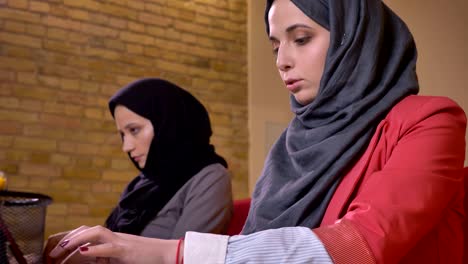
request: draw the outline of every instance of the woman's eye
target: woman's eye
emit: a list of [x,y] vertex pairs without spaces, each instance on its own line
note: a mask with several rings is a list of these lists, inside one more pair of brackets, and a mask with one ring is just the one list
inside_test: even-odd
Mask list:
[[129,131],[132,135],[136,135],[139,131],[139,128],[130,128]]
[[279,48],[278,47],[274,47],[272,51],[274,55],[277,55],[278,53]]
[[296,43],[299,45],[304,45],[309,42],[309,40],[312,38],[307,36],[305,37],[301,37],[296,39],[295,42]]
[[279,47],[279,43],[276,41],[272,41],[271,44],[273,54],[277,55],[276,54],[278,53]]

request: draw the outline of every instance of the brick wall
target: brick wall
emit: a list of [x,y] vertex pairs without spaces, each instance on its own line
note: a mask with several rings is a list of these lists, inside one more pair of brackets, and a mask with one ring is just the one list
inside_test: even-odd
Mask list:
[[246,5],[246,0],[40,0],[0,0],[0,169],[7,174],[11,190],[38,192],[53,196],[54,202],[48,209],[46,235],[84,225],[102,224],[126,183],[138,173],[120,148],[120,141],[107,107],[108,98],[123,85],[139,77],[154,76],[165,78],[186,88],[205,104],[210,114],[214,132],[212,139],[219,153],[226,157],[233,175],[235,198],[247,197],[247,140]]

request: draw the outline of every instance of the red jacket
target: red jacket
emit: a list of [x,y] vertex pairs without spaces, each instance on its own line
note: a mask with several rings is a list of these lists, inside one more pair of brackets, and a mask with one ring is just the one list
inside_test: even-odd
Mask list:
[[463,168],[464,164],[466,119],[464,112],[455,102],[443,97],[410,96],[397,104],[380,123],[366,151],[345,175],[330,203],[320,227],[313,230],[321,240],[335,263],[462,263],[463,251],[463,225],[464,209]]

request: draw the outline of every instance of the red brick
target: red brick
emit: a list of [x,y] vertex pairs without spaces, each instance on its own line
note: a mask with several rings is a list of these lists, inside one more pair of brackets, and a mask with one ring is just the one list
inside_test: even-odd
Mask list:
[[227,18],[225,17],[229,17],[230,13],[227,10],[213,6],[203,5],[197,5],[197,6],[195,9],[195,10],[198,14],[225,19]]
[[105,14],[99,13],[90,12],[89,14],[90,18],[89,20],[93,22],[91,23],[98,25],[102,25],[107,26],[110,22],[111,21],[111,17],[110,16]]
[[54,76],[44,75],[39,75],[38,77],[39,83],[40,83],[45,86],[54,87],[59,87],[60,83],[60,78]]
[[143,54],[144,49],[143,46],[136,44],[127,44],[127,50],[129,53],[138,54]]
[[101,217],[93,217],[75,216],[71,216],[66,218],[65,225],[65,230],[71,230],[79,227],[80,226],[85,225],[89,226],[102,225],[105,219]]
[[64,90],[73,91],[79,91],[80,89],[80,80],[78,79],[60,78],[60,88]]
[[178,20],[181,19],[181,20],[190,21],[193,23],[197,15],[197,12],[193,10],[186,10],[178,8],[174,8],[166,7],[163,12],[164,15],[174,18]]
[[130,21],[128,23],[128,27],[131,31],[135,31],[136,32],[141,33],[145,32],[145,25],[141,23],[138,23]]
[[109,192],[111,191],[111,187],[110,184],[99,182],[95,183],[93,183],[91,189],[92,191],[97,193],[104,192]]
[[90,38],[91,37],[84,34],[76,32],[70,32],[69,35],[69,39],[67,39],[71,42],[82,44],[83,44],[87,43]]
[[93,160],[93,166],[100,168],[105,168],[109,167],[109,163],[108,159],[97,157],[96,156]]
[[96,180],[101,178],[101,175],[99,171],[94,169],[79,168],[73,167],[65,167],[63,171],[63,173],[64,177],[68,178],[83,179],[96,179]]
[[33,137],[40,137],[42,138],[56,140],[65,138],[64,137],[64,130],[56,127],[44,126],[43,124],[39,124],[35,123],[36,124],[25,124],[23,130],[23,132],[24,136]]
[[10,148],[12,146],[14,138],[13,136],[4,136],[3,134],[1,138],[0,136],[0,147],[6,147]]
[[101,205],[102,206],[97,205],[99,206],[94,206],[91,208],[90,209],[90,215],[92,216],[103,217],[107,217],[110,213],[113,208],[113,206],[108,206],[110,205],[105,206]]
[[89,213],[89,206],[86,204],[70,204],[67,209],[67,214],[70,215],[88,215]]
[[159,14],[159,15],[164,13],[165,3],[159,4],[145,3],[145,10],[150,13],[155,14]]
[[0,97],[0,106],[3,108],[14,108],[12,109],[18,108],[20,104],[19,102],[20,102],[18,98],[6,97]]
[[102,8],[102,4],[96,1],[92,0],[82,0],[78,1],[74,0],[63,0],[64,4],[70,6],[74,7],[78,7],[94,11],[100,11]]
[[76,129],[80,127],[80,120],[73,117],[69,117],[43,113],[43,114],[40,115],[40,121],[44,124],[45,124],[56,127],[61,127],[70,129],[74,128]]
[[125,29],[126,28],[128,23],[127,20],[123,19],[117,18],[110,17],[112,18],[109,18],[109,25],[114,28],[123,29]]
[[30,1],[30,4],[29,9],[33,11],[44,13],[45,13],[49,12],[50,8],[49,4],[44,2],[38,1]]
[[56,165],[64,166],[65,165],[69,165],[71,162],[71,157],[68,155],[56,153],[52,153],[50,157],[50,163]]
[[102,109],[94,108],[86,108],[84,114],[85,117],[93,119],[97,119],[99,120],[103,118],[103,111]]
[[164,35],[166,31],[165,30],[163,27],[148,25],[146,27],[146,32],[151,35],[155,36],[159,36]]
[[75,154],[76,144],[76,143],[65,141],[60,141],[58,144],[58,151],[61,153],[71,154]]
[[181,63],[176,63],[165,61],[160,60],[156,62],[158,67],[166,69],[166,70],[181,73],[187,73],[189,70],[189,68],[185,65]]
[[38,192],[42,193],[42,192],[46,191],[49,185],[47,181],[38,181],[30,180],[28,183],[27,188],[32,191],[34,192]]
[[19,72],[21,66],[34,59],[35,55],[35,53],[33,49],[26,47],[4,45],[3,47],[3,51],[6,56],[10,57],[14,57],[18,59],[19,59],[16,63],[18,66],[18,70]]
[[111,60],[117,60],[121,57],[121,53],[114,51],[111,50],[98,48],[86,47],[85,50],[84,54],[88,56],[106,59]]
[[7,31],[19,33],[21,33],[25,32],[26,28],[25,24],[22,22],[13,21],[9,21],[7,20],[4,25],[3,28]]
[[146,24],[156,25],[164,27],[166,27],[174,23],[172,19],[170,18],[165,17],[152,14],[153,13],[147,13],[141,12],[143,13],[139,13],[138,17],[138,21],[139,21]]
[[26,32],[27,34],[35,36],[42,37],[44,36],[46,32],[46,28],[43,26],[42,25],[26,24]]
[[[98,205],[110,204],[114,205],[118,202],[119,196],[117,193],[91,193],[89,192],[83,196],[83,200],[88,203],[93,204],[100,204]],[[89,183],[88,186],[89,188]]]
[[[43,24],[47,25],[48,26],[62,28],[70,30],[74,30],[79,31],[81,27],[81,26],[80,22],[75,21],[48,15],[50,16],[45,16],[42,20]],[[81,1],[77,1],[75,2],[79,2]]]
[[75,152],[78,154],[82,154],[90,156],[92,155],[96,155],[98,154],[100,149],[99,145],[94,144],[80,143],[76,143],[76,148]]
[[138,12],[132,9],[112,4],[107,3],[102,6],[100,12],[114,16],[131,20],[135,20],[137,17]]
[[64,203],[61,203],[55,200],[54,201],[51,205],[48,206],[47,210],[47,214],[50,215],[66,215],[66,211],[68,207],[68,204]]
[[8,180],[8,188],[13,190],[17,190],[24,189],[26,188],[29,182],[29,178],[28,177],[18,176],[15,175],[14,177],[9,177]]
[[[107,49],[117,50],[119,53],[120,55],[126,48],[126,44],[122,41],[118,39],[112,38],[107,38],[102,40],[103,44]],[[114,59],[118,61],[120,59],[118,58]]]
[[0,135],[11,135],[20,134],[22,131],[22,125],[20,122],[4,121],[0,121]]
[[132,178],[135,176],[131,174],[130,171],[112,170],[105,170],[103,173],[102,179],[104,180],[111,181],[120,181],[127,182]]
[[55,93],[54,91],[49,89],[39,87],[35,87],[34,90],[27,86],[15,86],[14,91],[14,95],[18,97],[37,99],[46,101],[47,100],[54,97]]
[[121,170],[126,170],[134,168],[134,166],[132,162],[128,159],[112,159],[111,163],[111,167],[112,169]]
[[38,120],[38,114],[36,113],[25,112],[8,110],[9,111],[0,109],[0,120],[5,121],[16,121],[21,120],[21,121],[26,123],[30,122],[34,122]]
[[8,6],[14,8],[22,9],[26,9],[28,6],[28,1],[26,0],[8,0]]
[[121,32],[120,35],[120,39],[124,40],[125,41],[139,44],[152,45],[154,42],[154,38],[143,34],[132,33],[128,32]]
[[102,36],[114,38],[118,36],[119,33],[118,30],[112,29],[108,27],[104,26],[95,25],[88,23],[83,23],[81,29],[81,31],[85,33],[102,37]]
[[73,190],[67,189],[63,190],[57,189],[51,189],[47,191],[47,195],[50,195],[54,200],[54,204],[57,203],[68,203],[64,205],[67,207],[69,206],[68,204],[78,201],[79,201],[82,195],[80,192]]
[[68,9],[68,11],[67,13],[70,18],[78,20],[86,21],[90,20],[90,16],[88,11],[84,10],[76,9]]
[[144,2],[136,1],[128,1],[127,4],[128,7],[132,9],[139,10],[140,10],[140,11],[145,9],[145,4]]
[[18,72],[17,74],[17,78],[20,83],[29,84],[37,84],[37,77],[35,73],[27,72]]
[[49,9],[48,15],[50,15],[58,17],[67,17],[70,9],[60,3],[61,4],[52,4],[50,7],[50,11]]
[[24,35],[21,35],[4,32],[0,32],[0,39],[2,42],[19,45],[28,47],[33,48],[40,48],[41,46],[41,40],[37,38]]
[[60,40],[67,40],[69,35],[68,30],[63,29],[59,28],[54,28],[50,27],[47,31],[47,37],[51,39]]
[[78,105],[68,104],[59,103],[55,102],[45,102],[44,107],[44,112],[49,113],[63,114],[71,116],[81,116],[83,115],[82,111],[83,107]]
[[50,187],[54,189],[69,189],[71,186],[71,182],[66,180],[60,179],[61,178],[57,179],[52,179],[50,182]]
[[15,72],[11,71],[0,70],[0,80],[5,81],[11,81],[15,80]]
[[55,151],[57,147],[57,144],[55,140],[42,139],[38,138],[34,138],[16,137],[13,144],[13,147],[20,149],[38,150],[49,151]]
[[60,52],[68,54],[74,54],[76,55],[81,54],[81,50],[80,46],[74,45],[60,41],[50,40],[50,39],[44,42],[44,47],[46,50],[50,50],[52,52]]
[[[10,20],[16,20],[28,22],[35,24],[40,24],[41,20],[41,18],[39,14],[34,14],[32,13],[19,10],[4,8],[3,7],[0,13],[0,18]],[[13,2],[16,0],[8,0]]]

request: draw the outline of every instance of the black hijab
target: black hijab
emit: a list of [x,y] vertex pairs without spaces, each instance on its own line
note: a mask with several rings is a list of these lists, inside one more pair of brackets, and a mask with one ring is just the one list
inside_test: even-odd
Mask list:
[[202,104],[188,92],[177,86],[167,81],[155,78],[146,78],[131,83],[117,92],[109,101],[109,109],[113,116],[117,105],[123,105],[135,113],[151,121],[154,129],[154,136],[148,154],[145,166],[142,170],[131,158],[135,166],[140,170],[141,174],[131,181],[125,189],[117,206],[105,222],[109,230],[138,235],[182,186],[203,168],[209,164],[219,163],[227,168],[227,163],[221,156],[217,155],[209,140],[212,133],[208,113]]
[[[291,96],[291,107],[296,116],[272,148],[265,163],[263,171],[254,191],[251,208],[242,233],[247,234],[262,230],[290,226],[302,226],[314,228],[319,226],[330,201],[347,168],[352,165],[365,149],[378,124],[395,104],[409,94],[416,94],[419,90],[415,68],[417,55],[414,41],[406,25],[380,0],[291,0],[298,8],[314,21],[330,31],[330,46],[328,50],[324,71],[317,96],[312,102],[303,107]],[[268,33],[268,12],[274,0],[267,0],[265,19]]]

